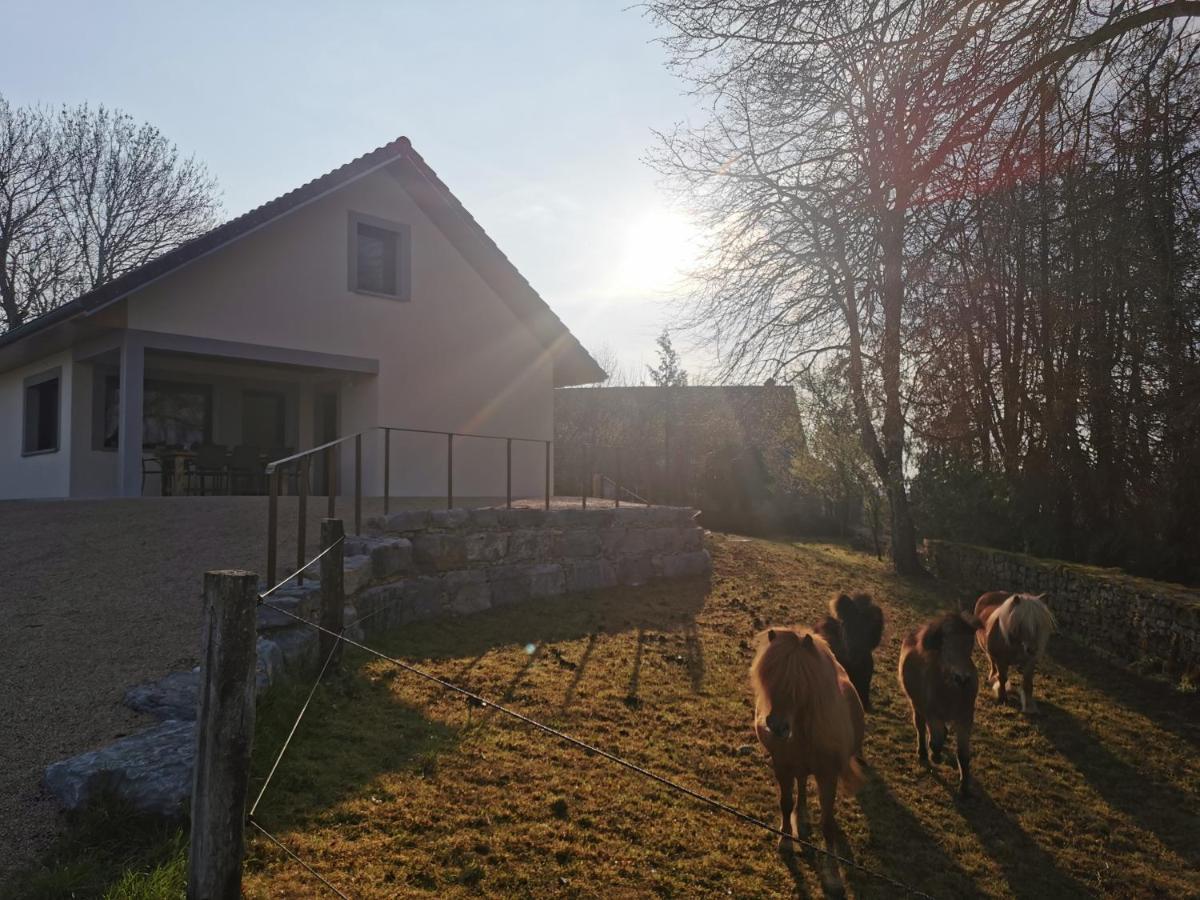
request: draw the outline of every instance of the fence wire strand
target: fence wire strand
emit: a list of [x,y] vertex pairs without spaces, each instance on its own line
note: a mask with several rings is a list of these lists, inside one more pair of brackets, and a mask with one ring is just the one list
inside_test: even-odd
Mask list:
[[484,708],[490,707],[510,717],[589,753],[598,755],[633,772],[689,797],[701,803],[775,835],[785,837],[823,856],[914,896],[934,900],[931,895],[910,886],[884,873],[876,871],[798,836],[786,832],[725,802],[708,796],[601,748],[597,747],[515,710],[490,700],[440,677],[324,627],[289,611],[269,603],[263,602],[266,607],[335,638],[335,642],[343,642],[396,666],[409,673],[464,696]]
[[259,601],[261,602],[286,585],[293,579],[310,568],[323,557],[345,541],[345,534],[318,553],[309,561],[273,586],[258,594]]
[[334,641],[321,669],[273,763],[271,768],[249,812],[250,817],[254,815],[274,776],[279,765],[291,742],[314,696],[340,645],[339,641]]
[[331,891],[343,900],[351,900],[351,898],[339,889],[269,832],[265,829],[251,816],[248,820],[249,824],[260,832],[269,840],[278,847],[288,856],[300,865],[321,882]]

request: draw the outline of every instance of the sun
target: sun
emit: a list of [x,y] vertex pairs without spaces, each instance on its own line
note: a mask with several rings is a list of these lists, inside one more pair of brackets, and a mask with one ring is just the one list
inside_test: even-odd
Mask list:
[[677,292],[686,281],[690,271],[694,269],[699,257],[699,233],[693,223],[682,213],[662,207],[654,207],[629,220],[613,275],[619,291],[625,294],[668,294]]

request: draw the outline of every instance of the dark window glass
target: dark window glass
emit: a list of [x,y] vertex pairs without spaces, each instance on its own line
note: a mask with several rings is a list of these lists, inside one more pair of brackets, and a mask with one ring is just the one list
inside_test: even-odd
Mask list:
[[[162,445],[188,447],[209,442],[211,437],[212,395],[210,386],[147,380],[144,386],[142,444],[151,446]],[[103,447],[117,448],[119,440],[119,377],[107,376],[105,387],[104,434]]]
[[27,453],[57,450],[59,435],[59,388],[60,382],[58,378],[51,378],[26,387],[25,392],[25,416],[24,449]]
[[363,223],[358,223],[356,237],[356,257],[357,287],[361,290],[393,295],[397,293],[397,233]]

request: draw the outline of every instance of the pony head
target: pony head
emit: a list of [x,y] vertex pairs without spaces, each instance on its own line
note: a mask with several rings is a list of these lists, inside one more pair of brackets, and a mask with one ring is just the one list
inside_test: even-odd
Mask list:
[[963,689],[977,680],[977,673],[972,657],[976,633],[983,625],[971,612],[947,613],[923,629],[920,640],[921,650],[927,653],[936,654],[943,677],[953,687]]
[[1018,648],[1026,659],[1037,659],[1043,655],[1050,635],[1056,628],[1055,620],[1044,600],[1046,594],[1035,595],[1027,594],[1012,594],[998,609],[995,614],[1002,633],[1011,646]]
[[825,701],[832,685],[836,688],[836,673],[831,652],[823,639],[807,630],[788,628],[771,628],[758,635],[758,650],[751,667],[751,682],[756,696],[758,716],[772,736],[780,740],[790,740],[797,734],[799,717]]

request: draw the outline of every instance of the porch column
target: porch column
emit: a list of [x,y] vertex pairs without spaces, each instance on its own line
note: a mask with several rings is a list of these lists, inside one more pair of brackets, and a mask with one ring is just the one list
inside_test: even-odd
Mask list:
[[118,468],[117,486],[119,497],[140,497],[142,492],[142,458],[144,363],[144,344],[141,335],[127,333],[123,337],[120,354],[119,391],[119,424],[117,462]]

